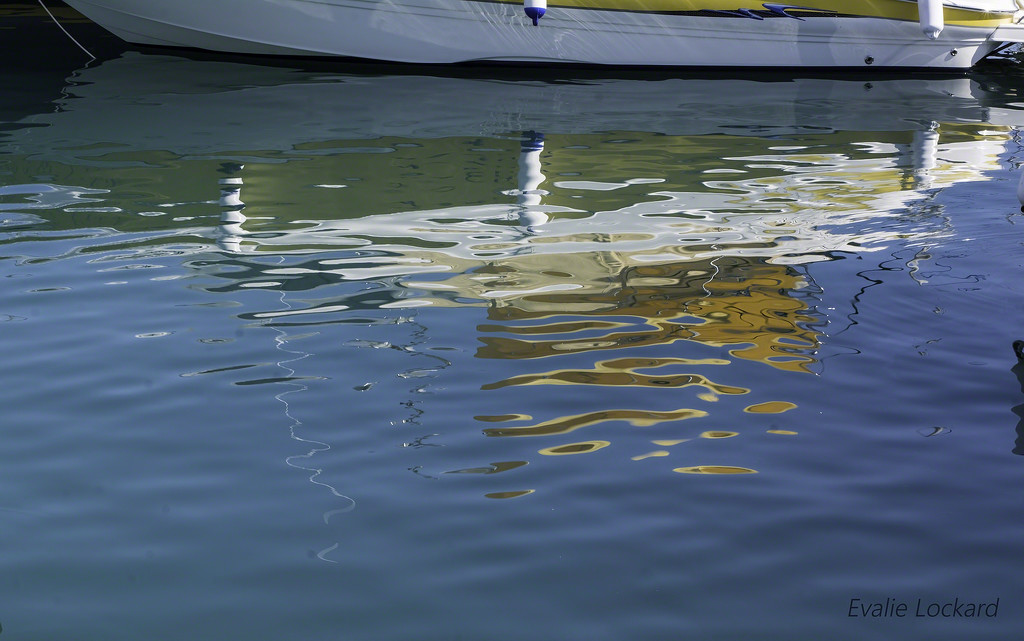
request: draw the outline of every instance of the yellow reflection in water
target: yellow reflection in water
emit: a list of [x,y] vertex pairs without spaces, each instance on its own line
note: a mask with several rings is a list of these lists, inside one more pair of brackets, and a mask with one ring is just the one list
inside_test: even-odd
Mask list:
[[529,461],[507,461],[505,462],[495,462],[483,467],[468,468],[444,472],[448,474],[469,474],[473,473],[480,474],[494,474],[518,468],[527,465]]
[[482,390],[491,390],[509,386],[526,385],[586,385],[677,388],[699,386],[723,395],[736,395],[750,393],[748,388],[731,386],[714,383],[701,374],[681,374],[656,376],[640,374],[632,370],[612,371],[602,371],[602,364],[598,362],[593,370],[558,370],[518,376],[482,386]]
[[582,320],[580,321],[564,322],[524,326],[509,326],[485,324],[477,326],[479,331],[488,332],[495,332],[512,333],[524,335],[561,334],[606,329],[615,329],[628,327],[627,323],[590,320]]
[[713,358],[697,359],[668,357],[660,358],[637,358],[622,358],[598,362],[598,366],[610,369],[632,370],[637,369],[649,369],[673,365],[695,366],[700,365],[729,365],[729,360]]
[[637,461],[647,459],[647,458],[662,457],[668,456],[670,453],[665,450],[658,450],[650,452],[644,454],[631,457],[631,460]]
[[706,416],[708,412],[685,408],[671,411],[625,410],[608,410],[561,417],[530,426],[499,428],[487,428],[482,431],[488,436],[538,436],[568,433],[587,426],[610,421],[625,421],[635,426],[649,426],[659,423]]
[[700,438],[713,439],[731,438],[732,437],[738,436],[738,432],[718,430],[712,431],[706,431],[700,434]]
[[748,413],[767,414],[778,414],[796,408],[796,404],[790,402],[776,401],[773,401],[752,405],[743,410]]
[[699,466],[675,468],[674,471],[679,473],[698,474],[748,474],[757,473],[757,471],[749,468],[730,466],[703,465]]
[[506,414],[502,415],[482,415],[474,416],[474,419],[483,422],[502,422],[520,420],[531,420],[533,416],[525,414]]
[[[754,257],[728,256],[710,260],[693,258],[661,264],[639,265],[623,264],[625,257],[604,256],[600,266],[605,275],[611,270],[613,261],[621,263],[613,277],[622,285],[615,289],[601,291],[592,286],[577,290],[527,294],[489,309],[490,319],[507,322],[545,319],[567,313],[586,313],[590,318],[587,322],[555,323],[544,325],[509,325],[487,324],[478,326],[479,332],[516,334],[520,337],[482,336],[477,356],[481,358],[508,359],[531,359],[551,357],[574,351],[597,351],[667,345],[683,339],[716,347],[729,347],[732,357],[758,361],[786,371],[807,371],[816,360],[812,354],[819,346],[818,318],[803,300],[790,294],[808,285],[804,276],[784,265],[772,264]],[[564,331],[603,330],[601,336],[567,341]],[[595,320],[602,315],[634,317],[639,322],[625,328],[621,323]],[[600,280],[584,269],[577,277],[586,281]],[[553,339],[525,338],[548,334]],[[658,286],[649,284],[651,277],[657,277]],[[689,247],[697,255],[702,247]]]
[[610,441],[595,440],[568,444],[546,448],[539,450],[540,454],[552,456],[565,455],[571,455],[583,453],[587,453],[601,449],[610,445]]
[[604,340],[591,340],[589,341],[580,341],[552,343],[550,346],[552,350],[565,352],[572,351],[583,351],[598,348],[614,347],[618,344],[614,341]]
[[659,445],[665,447],[669,447],[685,442],[689,441],[691,439],[662,439],[650,441],[654,444]]
[[766,433],[782,435],[797,435],[799,432],[789,430],[777,429],[770,429],[765,431]]
[[536,491],[533,489],[526,490],[497,492],[483,494],[486,498],[497,499],[504,499],[515,498],[531,494]]

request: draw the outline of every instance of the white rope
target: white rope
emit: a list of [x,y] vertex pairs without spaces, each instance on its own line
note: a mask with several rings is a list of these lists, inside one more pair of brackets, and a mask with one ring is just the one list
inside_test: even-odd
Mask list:
[[97,58],[92,54],[80,43],[63,27],[52,13],[46,6],[42,0],[39,0],[39,4],[46,12],[57,26],[63,31],[65,35],[85,53],[90,57],[90,62]]

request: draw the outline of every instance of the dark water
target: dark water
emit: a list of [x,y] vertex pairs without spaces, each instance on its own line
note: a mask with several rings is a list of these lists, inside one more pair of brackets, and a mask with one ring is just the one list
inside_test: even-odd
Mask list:
[[[393,68],[294,68],[118,50],[92,63],[60,37],[39,58],[6,56],[0,111],[0,330],[4,369],[0,400],[0,636],[15,639],[600,639],[1009,639],[1024,626],[1023,374],[1009,345],[1022,336],[1024,219],[1016,196],[1024,119],[1020,64],[1013,59],[985,66],[968,78],[730,79],[488,73],[420,74]],[[111,45],[80,23],[89,44]]]

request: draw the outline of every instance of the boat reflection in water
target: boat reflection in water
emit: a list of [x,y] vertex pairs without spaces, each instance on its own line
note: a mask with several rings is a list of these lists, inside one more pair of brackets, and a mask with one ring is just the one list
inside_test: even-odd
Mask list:
[[[436,77],[331,75],[131,54],[79,73],[58,113],[41,115],[2,144],[35,174],[90,191],[96,227],[175,234],[183,268],[211,280],[204,289],[221,297],[268,289],[288,294],[287,306],[243,311],[237,317],[284,332],[386,326],[387,340],[353,339],[323,358],[374,359],[364,348],[395,347],[422,365],[424,335],[434,323],[471,323],[475,331],[453,350],[473,353],[476,373],[446,382],[450,399],[489,437],[537,437],[532,453],[561,455],[597,452],[622,439],[622,461],[673,457],[669,471],[712,474],[756,471],[742,453],[721,449],[713,460],[679,454],[676,447],[697,438],[726,439],[750,430],[785,436],[798,432],[779,415],[796,406],[779,391],[816,372],[833,333],[847,325],[863,280],[817,283],[814,264],[905,247],[921,248],[908,272],[915,275],[930,243],[951,233],[952,223],[931,200],[936,191],[996,169],[1017,114],[1010,109],[983,105],[984,94],[970,79],[874,81],[627,80],[519,81]],[[517,446],[515,460],[463,465],[425,449],[419,472],[505,473],[521,469],[530,458]],[[423,425],[424,379],[437,380],[452,362],[434,355],[437,367],[408,370],[410,424],[433,435],[444,428]],[[507,499],[534,491],[512,480],[486,496]],[[154,252],[151,241],[127,241],[139,256]],[[417,331],[405,346],[394,337],[403,324]],[[480,311],[444,321],[452,309]],[[405,431],[398,439],[425,438]]]

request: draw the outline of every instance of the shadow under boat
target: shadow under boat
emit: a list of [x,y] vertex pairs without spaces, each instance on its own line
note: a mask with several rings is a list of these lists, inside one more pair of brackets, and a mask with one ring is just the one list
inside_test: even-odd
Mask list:
[[[302,142],[391,136],[435,138],[473,133],[484,136],[532,129],[546,134],[591,133],[610,130],[655,132],[667,135],[720,134],[761,137],[813,131],[835,132],[927,130],[931,122],[1021,123],[1024,119],[1011,99],[999,105],[998,95],[969,78],[874,80],[792,78],[785,81],[690,78],[639,79],[566,77],[560,80],[450,77],[422,75],[368,75],[319,72],[130,52],[77,71],[58,113],[40,113],[33,121],[69,143],[106,143],[182,153],[260,149],[287,150]],[[42,148],[49,140],[42,134],[36,146]]]
[[[3,88],[3,96],[0,100],[0,132],[14,128],[14,123],[39,111],[40,105],[52,104],[70,75],[90,63],[93,55],[102,60],[113,58],[127,50],[127,45],[62,3],[48,0],[47,6],[61,24],[57,25],[39,4],[38,0],[0,1],[0,54],[7,63],[0,65],[0,84]],[[77,38],[88,42],[90,54],[86,54],[61,30],[62,26]]]

